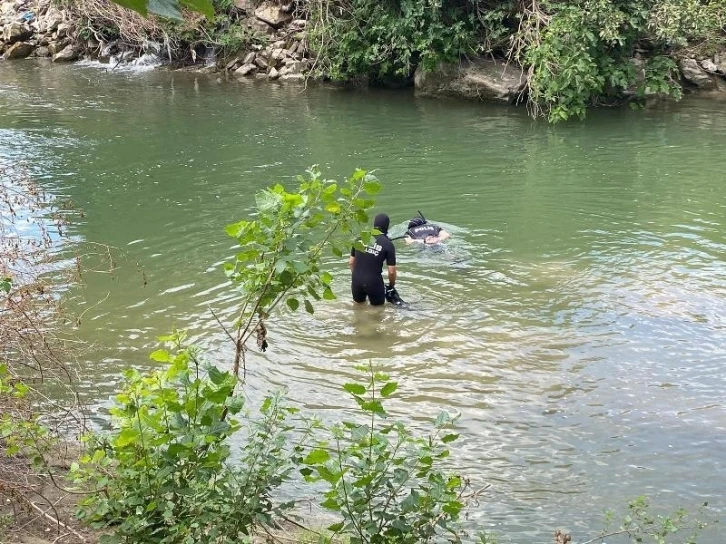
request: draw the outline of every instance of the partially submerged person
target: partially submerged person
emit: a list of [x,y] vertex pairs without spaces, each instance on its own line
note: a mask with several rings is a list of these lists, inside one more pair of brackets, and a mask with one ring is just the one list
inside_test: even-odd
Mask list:
[[428,244],[429,245],[437,244],[449,238],[451,235],[441,227],[433,223],[429,223],[419,211],[417,216],[411,219],[408,224],[408,229],[403,238],[407,244],[416,243]]
[[[365,303],[367,297],[371,305],[383,305],[395,290],[395,285],[397,273],[396,268],[396,252],[393,243],[387,236],[390,220],[386,214],[381,213],[375,217],[373,227],[382,233],[375,236],[373,241],[364,250],[352,249],[349,261],[349,265],[352,272],[352,282],[351,287],[353,300],[358,303]],[[384,284],[382,272],[384,261],[387,265],[388,288]]]

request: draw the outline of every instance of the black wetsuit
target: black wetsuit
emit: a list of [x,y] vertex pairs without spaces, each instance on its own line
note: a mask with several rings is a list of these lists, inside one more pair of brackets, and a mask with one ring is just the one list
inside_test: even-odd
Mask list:
[[382,270],[384,261],[389,266],[396,266],[396,255],[395,248],[391,240],[385,234],[375,236],[375,241],[363,251],[353,248],[350,255],[355,258],[352,274],[352,294],[354,301],[360,303],[365,302],[367,296],[372,305],[381,305],[385,303],[385,287],[382,275]]
[[405,234],[411,238],[423,240],[430,236],[438,236],[443,229],[437,225],[433,224],[426,223],[409,229]]

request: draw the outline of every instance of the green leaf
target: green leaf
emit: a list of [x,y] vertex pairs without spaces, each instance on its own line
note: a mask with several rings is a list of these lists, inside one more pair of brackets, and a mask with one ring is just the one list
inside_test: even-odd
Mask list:
[[114,0],[115,3],[125,8],[130,9],[139,13],[146,16],[148,12],[147,9],[146,0]]
[[310,315],[314,314],[314,309],[311,303],[308,299],[305,299],[304,302],[305,309],[307,313],[312,314]]
[[148,11],[157,15],[164,17],[180,20],[182,19],[179,2],[176,0],[148,0],[147,7]]
[[150,354],[150,359],[159,362],[167,363],[172,361],[172,357],[168,351],[164,349],[160,349],[155,351]]
[[442,442],[446,444],[454,441],[461,435],[454,433],[446,435],[441,439]]
[[366,388],[362,384],[352,383],[346,383],[343,387],[344,390],[352,394],[357,395],[362,395],[366,393]]
[[336,500],[332,498],[328,498],[323,502],[321,504],[322,507],[331,510],[335,511],[339,511],[340,507]]
[[324,463],[330,459],[330,455],[328,451],[324,449],[319,448],[311,451],[305,458],[304,463],[309,465],[314,464]]
[[334,300],[337,298],[333,292],[330,287],[326,286],[323,293],[323,299],[328,300]]
[[342,530],[344,526],[344,522],[340,522],[335,524],[334,524],[327,527],[327,530],[333,532],[338,532]]
[[214,19],[214,10],[213,5],[211,0],[180,0],[180,4],[184,7],[191,10],[202,14],[210,20],[210,21]]
[[385,416],[386,414],[380,401],[375,400],[364,402],[360,405],[362,410],[373,413],[378,415]]
[[389,396],[396,391],[398,386],[396,382],[388,382],[381,390],[381,396],[385,398]]
[[341,210],[341,207],[339,203],[335,201],[329,203],[325,206],[325,210],[333,214],[339,214]]
[[11,289],[12,285],[12,279],[8,277],[7,277],[0,279],[0,291],[4,291],[5,293],[9,293]]
[[286,300],[286,302],[287,306],[293,311],[297,310],[299,306],[299,302],[295,297],[291,297]]
[[115,446],[121,448],[137,442],[139,437],[139,433],[132,429],[123,429],[119,434],[115,441]]
[[208,373],[209,377],[213,384],[218,385],[224,383],[229,376],[229,374],[221,371],[213,366],[208,367]]
[[369,181],[363,182],[363,190],[367,193],[371,195],[375,195],[380,192],[382,186],[380,182],[373,180]]

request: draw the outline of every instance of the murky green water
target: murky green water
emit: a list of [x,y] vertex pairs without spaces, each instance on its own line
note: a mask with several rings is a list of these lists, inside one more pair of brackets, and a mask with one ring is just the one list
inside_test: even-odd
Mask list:
[[[413,310],[355,311],[348,297],[348,272],[345,262],[330,262],[340,300],[320,306],[314,317],[300,315],[271,324],[269,352],[250,355],[250,386],[253,396],[272,386],[288,386],[292,398],[330,420],[351,407],[338,388],[353,375],[352,363],[373,359],[401,381],[392,409],[419,428],[441,408],[459,411],[461,436],[452,459],[478,482],[493,485],[473,515],[512,543],[551,542],[555,528],[571,529],[581,541],[595,535],[604,509],[623,507],[629,498],[645,493],[665,509],[710,502],[716,518],[724,518],[726,479],[726,256],[724,162],[726,147],[726,111],[718,103],[692,100],[660,111],[601,110],[584,123],[553,127],[530,121],[523,110],[448,101],[415,100],[410,93],[330,91],[220,82],[211,77],[179,73],[103,73],[97,69],[18,62],[0,64],[0,158],[23,159],[54,193],[70,196],[86,214],[73,236],[123,249],[117,276],[87,276],[88,305],[79,334],[95,344],[83,357],[87,364],[84,388],[90,397],[103,404],[124,365],[145,363],[157,335],[184,326],[221,362],[230,351],[208,309],[230,316],[235,296],[227,288],[219,265],[233,252],[223,226],[247,216],[255,191],[271,182],[288,179],[316,162],[331,176],[347,175],[357,166],[375,170],[385,186],[378,206],[400,224],[420,208],[429,218],[449,225],[456,235],[445,253],[424,253],[400,246],[399,290]],[[722,526],[700,542],[717,544],[726,530]],[[149,282],[145,287],[134,264],[138,260]]]

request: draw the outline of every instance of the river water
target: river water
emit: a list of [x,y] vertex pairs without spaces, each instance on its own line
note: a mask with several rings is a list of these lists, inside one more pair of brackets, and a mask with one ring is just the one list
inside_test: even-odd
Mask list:
[[[315,163],[330,177],[342,177],[358,167],[374,170],[384,185],[376,210],[386,211],[399,227],[418,210],[455,233],[446,250],[429,253],[399,245],[399,293],[412,304],[410,310],[355,310],[349,299],[349,274],[345,260],[328,262],[339,299],[318,306],[315,315],[281,315],[270,324],[270,350],[249,355],[249,392],[253,398],[274,387],[288,386],[291,399],[330,421],[352,408],[339,387],[356,375],[352,365],[371,360],[400,381],[389,410],[421,431],[440,409],[461,413],[451,461],[478,484],[492,484],[471,516],[507,544],[549,543],[556,528],[572,531],[577,542],[596,535],[605,509],[621,509],[633,497],[646,493],[661,514],[680,506],[693,510],[708,500],[712,518],[722,519],[726,510],[726,320],[726,191],[723,171],[726,148],[726,111],[718,103],[693,99],[651,110],[602,109],[583,122],[552,127],[530,120],[522,109],[453,101],[415,99],[410,92],[358,91],[291,87],[220,81],[213,76],[185,73],[104,71],[92,66],[54,66],[27,61],[0,64],[0,159],[23,161],[48,190],[71,199],[86,215],[72,230],[73,239],[115,246],[119,267],[114,274],[86,275],[80,337],[93,343],[83,354],[83,392],[102,411],[124,365],[146,366],[157,337],[175,327],[186,328],[216,362],[225,365],[231,351],[209,309],[226,318],[234,313],[236,298],[227,285],[220,265],[235,252],[224,232],[224,225],[248,217],[255,191],[278,180],[286,183]],[[698,542],[721,544],[726,528],[718,527]]]

